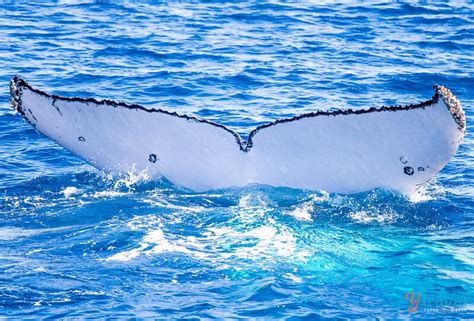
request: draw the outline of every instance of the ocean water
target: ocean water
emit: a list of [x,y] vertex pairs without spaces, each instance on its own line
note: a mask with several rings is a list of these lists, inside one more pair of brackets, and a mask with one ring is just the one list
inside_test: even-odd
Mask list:
[[[471,125],[474,113],[474,4],[470,1],[396,2],[392,3],[316,1],[298,3],[256,2],[160,2],[0,1],[0,274],[0,319],[81,318],[283,319],[416,318],[438,320],[442,318],[474,318],[474,155]],[[112,177],[97,170],[38,133],[9,106],[9,79],[17,73],[42,90],[67,96],[108,98],[192,114],[224,124],[244,135],[260,123],[319,109],[357,108],[418,102],[432,97],[434,83],[447,85],[461,101],[467,116],[467,136],[455,157],[421,193],[408,197],[386,189],[351,195],[260,186],[197,193],[177,187],[164,180],[152,181],[143,176]]]

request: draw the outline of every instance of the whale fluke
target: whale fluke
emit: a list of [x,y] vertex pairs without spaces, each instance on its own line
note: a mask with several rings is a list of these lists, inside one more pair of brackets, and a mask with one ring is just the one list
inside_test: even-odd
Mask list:
[[12,106],[41,133],[100,169],[115,173],[146,170],[150,177],[164,177],[176,184],[197,191],[246,185],[254,183],[341,193],[353,193],[378,188],[391,188],[410,193],[435,176],[448,162],[456,152],[464,136],[466,125],[465,115],[458,100],[448,89],[442,86],[435,86],[435,93],[431,100],[413,105],[352,110],[320,111],[275,121],[258,127],[244,140],[235,132],[220,124],[191,116],[109,100],[98,100],[91,98],[70,98],[51,95],[34,88],[21,78],[13,77],[10,84]]

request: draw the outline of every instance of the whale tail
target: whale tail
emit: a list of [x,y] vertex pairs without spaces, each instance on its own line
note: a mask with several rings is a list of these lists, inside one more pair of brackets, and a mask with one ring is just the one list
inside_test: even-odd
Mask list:
[[12,106],[40,132],[97,167],[115,173],[127,172],[133,169],[147,171],[149,176],[164,176],[173,183],[198,191],[244,185],[255,183],[306,189],[322,189],[330,192],[353,193],[380,187],[410,192],[434,177],[449,161],[456,152],[465,135],[466,119],[460,103],[446,87],[435,85],[435,95],[429,100],[415,105],[373,108],[357,110],[320,111],[280,120],[260,126],[253,130],[246,140],[223,125],[195,117],[159,109],[147,108],[115,101],[64,97],[48,94],[33,87],[20,77],[14,77],[10,84]]

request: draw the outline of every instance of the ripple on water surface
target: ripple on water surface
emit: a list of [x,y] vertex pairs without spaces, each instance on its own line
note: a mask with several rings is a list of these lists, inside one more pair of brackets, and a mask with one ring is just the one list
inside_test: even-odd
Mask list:
[[[93,2],[26,3],[4,1],[0,7],[0,58],[3,66],[0,72],[0,236],[0,315],[12,317],[206,317],[229,318],[249,317],[366,318],[372,316],[394,319],[408,317],[409,293],[420,294],[417,316],[435,319],[446,317],[474,318],[473,186],[472,115],[474,8],[470,2],[400,3],[272,3],[264,2],[214,3],[176,2],[153,4]],[[467,115],[468,129],[464,143],[453,160],[422,193],[408,197],[381,189],[351,196],[260,186],[196,193],[174,186],[166,181],[148,181],[145,174],[111,179],[37,133],[9,108],[8,80],[17,73],[39,88],[60,95],[109,98],[196,115],[228,125],[244,136],[258,124],[318,109],[357,108],[418,102],[432,97],[434,82],[448,86],[462,102]]]

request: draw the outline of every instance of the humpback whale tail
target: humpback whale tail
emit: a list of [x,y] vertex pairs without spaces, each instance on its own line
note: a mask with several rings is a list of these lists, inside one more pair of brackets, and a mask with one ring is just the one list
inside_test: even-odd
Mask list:
[[357,110],[320,111],[275,121],[258,127],[244,140],[236,133],[223,125],[195,117],[159,109],[149,108],[115,101],[64,97],[48,94],[35,88],[19,77],[14,77],[10,84],[12,106],[38,131],[97,167],[115,173],[127,172],[133,169],[147,171],[150,176],[164,176],[173,183],[198,191],[244,185],[254,183],[308,189],[321,189],[329,192],[354,193],[381,187],[411,192],[435,176],[448,162],[456,152],[463,139],[466,126],[465,114],[455,96],[444,86],[435,86],[435,95],[429,100],[415,105],[373,108]]

